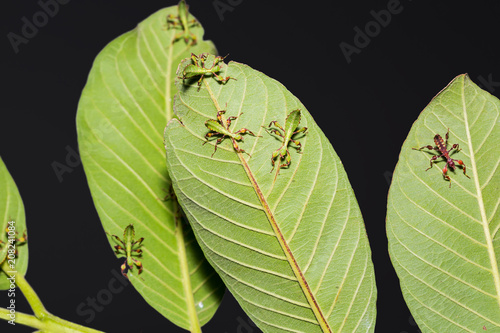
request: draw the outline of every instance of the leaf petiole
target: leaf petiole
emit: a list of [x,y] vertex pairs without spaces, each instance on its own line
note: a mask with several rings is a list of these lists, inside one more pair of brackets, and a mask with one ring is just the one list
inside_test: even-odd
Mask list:
[[[20,289],[30,305],[35,315],[31,315],[19,312],[15,312],[15,323],[24,325],[39,329],[43,331],[58,333],[56,332],[75,333],[79,332],[96,333],[102,332],[70,322],[53,315],[46,310],[37,294],[36,293],[26,280],[23,275],[16,272],[11,272],[5,262],[0,268],[9,276],[15,279],[15,284]],[[8,321],[12,319],[10,310],[5,308],[0,308],[0,318]]]

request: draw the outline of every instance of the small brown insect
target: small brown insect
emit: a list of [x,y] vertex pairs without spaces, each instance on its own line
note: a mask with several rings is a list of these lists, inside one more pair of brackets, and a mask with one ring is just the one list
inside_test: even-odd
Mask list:
[[440,157],[444,157],[446,160],[446,164],[442,170],[444,178],[448,181],[450,181],[450,188],[451,186],[451,180],[447,173],[449,167],[453,172],[457,166],[455,164],[455,160],[463,169],[464,175],[470,178],[466,173],[466,167],[462,160],[454,159],[450,158],[450,153],[453,149],[457,149],[456,152],[460,151],[459,144],[453,144],[450,150],[447,150],[449,135],[449,128],[445,136],[445,140],[438,134],[434,135],[434,140],[435,146],[428,145],[420,148],[411,148],[415,150],[420,150],[426,148],[430,150],[435,150],[439,151],[442,155],[434,155],[430,160],[430,167],[426,171],[433,167],[433,161],[437,160]]

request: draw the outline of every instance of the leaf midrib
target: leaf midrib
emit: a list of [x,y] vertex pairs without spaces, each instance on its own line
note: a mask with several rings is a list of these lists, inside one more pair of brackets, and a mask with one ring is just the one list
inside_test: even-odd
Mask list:
[[489,227],[488,219],[486,215],[486,212],[482,195],[482,190],[480,185],[476,163],[474,150],[472,146],[472,142],[468,119],[465,97],[465,85],[467,77],[466,76],[462,82],[462,92],[461,96],[462,100],[462,107],[465,127],[467,138],[467,144],[469,149],[471,166],[475,186],[477,194],[477,199],[481,216],[481,220],[482,224],[489,256],[496,293],[496,297],[499,308],[500,308],[500,273],[498,267],[492,236]]
[[[246,173],[258,197],[279,243],[285,255],[310,306],[323,332],[328,333],[332,333],[328,323],[316,299],[309,286],[307,281],[294,256],[284,236],[279,227],[272,211],[259,185],[243,155],[241,152],[236,152]],[[213,103],[217,110],[221,110],[220,106],[214,94],[206,80],[202,80],[205,86]],[[225,121],[224,117],[222,121]]]
[[[179,214],[180,207],[176,197],[173,200],[174,212],[173,216],[175,223],[175,233],[181,272],[185,297],[191,332],[201,332],[201,328],[198,315],[196,308],[189,269],[189,265],[185,247],[186,247],[182,225],[182,221]],[[166,122],[167,124],[173,117],[173,113],[172,104],[173,100],[171,94],[171,84],[168,80],[171,78],[173,63],[172,61],[173,47],[175,35],[172,35],[171,41],[169,44],[168,54],[166,64],[167,68],[166,73],[167,82],[165,82],[165,100]]]

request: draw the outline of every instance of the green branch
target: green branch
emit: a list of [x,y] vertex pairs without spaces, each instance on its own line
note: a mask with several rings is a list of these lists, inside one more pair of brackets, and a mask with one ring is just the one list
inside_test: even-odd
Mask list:
[[[39,329],[44,329],[45,327],[42,322],[35,317],[35,316],[15,311],[15,320],[14,322],[16,325],[19,324]],[[2,319],[8,321],[12,321],[13,319],[11,316],[10,310],[9,310],[5,308],[0,308],[0,319]]]
[[17,287],[20,289],[30,305],[35,315],[31,315],[18,312],[12,312],[6,308],[0,308],[0,318],[13,323],[29,326],[44,331],[58,333],[58,332],[71,333],[83,332],[94,333],[103,333],[103,332],[79,325],[62,319],[49,313],[45,308],[38,296],[26,280],[23,275],[16,272],[12,272],[8,270],[8,266],[4,263],[1,268],[8,276],[13,278]]

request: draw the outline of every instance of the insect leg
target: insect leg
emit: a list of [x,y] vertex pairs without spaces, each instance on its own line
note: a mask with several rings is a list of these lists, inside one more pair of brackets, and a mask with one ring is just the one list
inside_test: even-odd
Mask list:
[[292,133],[292,135],[294,135],[300,133],[305,133],[307,131],[307,127],[303,127],[298,130]]
[[297,152],[301,153],[302,149],[302,146],[300,142],[296,140],[290,139],[290,141],[294,143],[297,147],[293,147],[297,149]]
[[140,275],[141,274],[143,270],[143,266],[141,262],[141,261],[138,260],[134,258],[131,258],[131,259],[135,265],[139,268],[138,275]]
[[233,134],[243,134],[248,133],[252,135],[258,137],[262,137],[258,135],[256,135],[252,132],[249,130],[245,128],[243,128],[238,131]]
[[188,44],[188,43],[191,38],[191,42],[190,45],[196,45],[197,43],[197,38],[195,34],[191,33],[186,33],[185,31],[184,35],[185,33],[184,39],[186,44]]
[[452,161],[457,161],[457,162],[461,167],[462,165],[464,175],[468,177],[470,180],[470,178],[466,173],[466,167],[463,161],[461,160],[452,159],[454,160]]
[[191,53],[191,59],[194,64],[195,65],[199,67],[199,62],[198,62],[200,58],[196,55],[193,53]]
[[274,169],[275,165],[275,161],[279,155],[279,153],[280,149],[277,150],[272,153],[271,161],[272,163],[272,168],[270,172],[272,172]]
[[434,161],[438,158],[444,156],[442,155],[434,155],[430,160],[430,167],[425,170],[426,171],[432,168],[433,164],[433,160]]
[[443,177],[448,181],[450,181],[450,186],[449,186],[451,189],[451,180],[449,176],[447,174],[448,169],[447,167],[447,163],[442,170],[443,174]]
[[282,159],[286,160],[285,161],[283,164],[279,165],[278,174],[279,172],[279,170],[284,167],[289,167],[289,166],[291,163],[291,156],[288,150],[287,149],[284,155],[280,155],[280,164]]
[[192,20],[187,21],[187,26],[189,27],[198,26],[199,24],[197,20],[196,19],[192,19]]
[[[111,235],[111,237],[117,241],[117,242],[122,243],[119,237],[115,235]],[[118,244],[117,246],[119,246]]]
[[430,145],[426,145],[428,146],[424,146],[420,148],[411,148],[414,150],[420,150],[426,148],[430,150],[439,150],[439,148],[438,147],[434,147]]
[[121,268],[121,273],[124,277],[128,279],[128,277],[126,273],[126,271],[130,268],[127,263],[127,260],[125,260],[125,262],[120,266]]
[[142,249],[139,249],[140,245],[141,246],[144,239],[144,237],[141,238],[133,243],[132,245],[133,251],[139,254],[143,253],[142,252]]
[[121,245],[115,245],[114,247],[115,249],[115,253],[117,254],[119,254],[126,251],[125,250]]
[[226,121],[226,127],[228,130],[231,124],[232,120],[234,120],[238,118],[237,116],[230,116]]
[[212,72],[212,73],[217,80],[223,83],[227,82],[230,79],[232,79],[237,80],[234,78],[229,76],[225,77],[225,78],[219,75],[214,72]]
[[251,157],[251,155],[244,150],[240,148],[239,147],[235,139],[234,138],[230,138],[232,139],[233,146],[235,150],[239,153],[245,153]]
[[208,53],[202,53],[200,56],[201,63],[201,67],[204,68],[206,59],[207,59],[208,55]]
[[26,230],[22,233],[24,234],[19,238],[17,240],[19,243],[16,245],[21,245],[25,243],[27,239]]
[[[115,251],[115,254],[119,255],[120,254],[125,253],[126,251],[124,247],[121,246],[123,245],[115,245],[114,247]],[[123,242],[121,242],[121,241],[118,237],[113,235],[112,237],[116,237],[115,239],[123,244]]]
[[182,25],[181,22],[180,22],[178,17],[172,14],[171,14],[167,16],[167,29],[170,29],[170,26],[172,26],[175,28],[177,28],[179,26],[181,26],[182,29]]
[[285,156],[285,163],[279,167],[286,167],[284,166],[288,167],[291,163],[291,156],[288,150],[287,148]]
[[142,255],[143,252],[142,249],[133,249],[135,250],[132,250],[130,251],[134,253],[138,256]]
[[222,124],[223,124],[222,119],[222,115],[226,113],[226,111],[225,110],[221,110],[217,112],[217,118],[219,123]]
[[279,155],[279,153],[280,149],[279,149],[275,151],[274,151],[271,158],[272,166],[272,168],[270,172],[272,172],[274,169],[275,165],[275,161],[276,159]]
[[240,149],[235,139],[232,138],[233,148],[238,152],[245,152],[241,149]]
[[212,65],[211,69],[215,66],[220,62],[224,60],[229,54],[227,54],[227,55],[223,57],[219,56],[217,56],[214,58],[213,67]]
[[224,139],[227,136],[223,135],[224,136],[218,139],[217,140],[215,144],[215,148],[213,153],[212,154],[211,156],[212,158],[215,153],[217,149],[217,145],[221,143]]
[[284,135],[276,129],[270,129],[263,126],[262,127],[270,134],[274,134],[279,136],[284,139]]
[[459,148],[459,144],[454,144],[451,149],[447,152],[448,154],[454,149],[458,149],[454,152],[458,152],[462,149]]
[[184,32],[180,32],[176,34],[174,38],[173,42],[175,42],[181,39],[182,38],[186,39],[185,38],[185,34]]
[[278,128],[282,130],[284,133],[284,130],[280,124],[276,121],[271,121],[268,127],[272,127],[270,126],[273,125]]
[[203,145],[207,143],[208,142],[210,141],[207,139],[216,135],[220,135],[220,133],[212,131],[213,132],[208,132],[205,136],[206,141],[203,144]]
[[199,92],[201,88],[201,84],[203,79],[205,75],[206,74],[201,74],[199,81],[198,79],[198,84],[199,88],[198,86],[198,90]]

